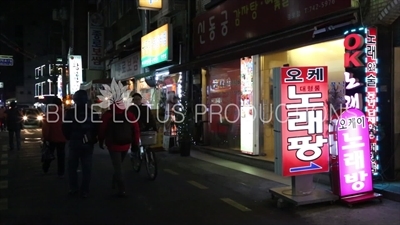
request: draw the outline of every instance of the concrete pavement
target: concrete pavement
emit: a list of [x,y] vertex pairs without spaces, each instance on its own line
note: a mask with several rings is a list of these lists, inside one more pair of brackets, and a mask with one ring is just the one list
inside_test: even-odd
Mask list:
[[257,169],[224,161],[194,152],[192,157],[182,157],[164,152],[158,152],[159,174],[155,181],[147,181],[144,169],[138,174],[132,170],[130,162],[124,161],[124,175],[127,181],[128,195],[126,199],[115,198],[111,186],[112,166],[107,152],[98,148],[95,151],[90,197],[88,199],[72,198],[67,195],[67,179],[59,179],[56,175],[56,162],[52,163],[49,174],[44,176],[41,171],[40,152],[37,141],[38,131],[24,131],[24,140],[23,149],[19,152],[11,152],[7,151],[4,133],[0,134],[1,159],[0,172],[0,224],[193,224],[348,224],[400,224],[400,203],[386,200],[382,204],[375,201],[357,205],[350,209],[340,203],[332,204],[324,203],[293,208],[278,209],[268,193],[269,188],[283,186],[286,181],[272,178],[276,181],[266,179],[261,176],[252,175]]

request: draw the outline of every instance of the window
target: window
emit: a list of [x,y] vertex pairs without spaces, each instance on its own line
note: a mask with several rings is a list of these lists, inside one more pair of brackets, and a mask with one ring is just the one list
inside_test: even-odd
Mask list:
[[44,90],[45,82],[41,82],[40,87],[41,90],[40,91],[41,95],[44,95]]
[[39,72],[39,68],[36,68],[35,71],[35,79],[38,79],[40,77]]
[[38,96],[39,94],[39,84],[35,84],[35,96]]

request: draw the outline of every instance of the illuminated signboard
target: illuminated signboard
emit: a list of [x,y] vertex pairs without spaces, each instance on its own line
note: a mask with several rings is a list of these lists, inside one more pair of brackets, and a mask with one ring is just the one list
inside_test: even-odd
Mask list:
[[163,0],[139,0],[139,9],[150,10],[158,10],[162,9]]
[[152,32],[146,35],[141,38],[141,66],[144,67],[150,66],[159,63],[171,60],[172,56],[172,26],[169,24],[165,24]]
[[73,94],[80,89],[80,85],[83,81],[82,74],[82,57],[79,55],[70,55],[69,58],[69,82],[70,94],[74,95]]
[[[377,105],[378,99],[377,94],[378,96],[378,73],[377,66],[378,62],[377,55],[377,29],[372,27],[370,28],[362,28],[350,30],[345,32],[345,38],[344,42],[345,54],[344,65],[346,70],[349,74],[349,78],[346,82],[346,99],[351,101],[346,104],[349,108],[358,108],[364,111],[368,122],[370,147],[371,153],[372,173],[377,176],[379,169],[379,164],[378,155],[379,147],[377,143],[378,139],[378,114],[379,110]],[[354,87],[349,89],[348,86]]]
[[372,178],[370,158],[369,129],[367,120],[363,112],[355,108],[351,108],[342,113],[337,123],[338,129],[338,155],[339,165],[340,187],[340,196],[347,196],[372,191],[373,187],[372,182]]
[[254,105],[253,100],[253,69],[254,69],[252,57],[242,57],[241,60],[240,74],[241,76],[241,97],[240,101],[241,103],[240,110],[241,114],[240,119],[240,133],[241,131],[240,137],[241,141],[240,142],[240,148],[242,152],[250,154],[254,154],[253,147],[254,146],[253,139],[248,137],[253,137],[253,127],[254,115],[255,111],[253,105]]
[[57,79],[57,97],[61,99],[63,99],[62,84],[63,86],[62,81],[62,77],[60,74]]
[[327,67],[322,66],[320,67],[285,67],[281,68],[281,114],[282,138],[282,176],[293,176],[318,173],[329,171],[328,124],[326,121],[328,118],[328,112],[329,108],[327,104],[328,100],[328,74]]

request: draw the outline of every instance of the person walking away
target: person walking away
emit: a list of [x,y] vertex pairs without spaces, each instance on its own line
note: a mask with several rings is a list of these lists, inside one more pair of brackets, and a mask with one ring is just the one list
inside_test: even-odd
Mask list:
[[140,134],[139,126],[137,122],[134,114],[126,110],[123,104],[115,103],[111,105],[111,109],[105,112],[102,116],[102,123],[99,130],[99,144],[100,148],[104,149],[104,142],[108,150],[114,169],[112,184],[113,188],[118,187],[117,197],[123,197],[126,195],[125,190],[125,185],[122,176],[122,164],[126,156],[128,151],[132,145],[138,146],[139,142]]
[[152,131],[157,131],[157,130],[156,122],[150,108],[142,103],[142,96],[138,93],[133,93],[132,98],[134,105],[130,106],[128,110],[129,111],[133,113],[138,120],[140,131],[149,131],[154,130]]
[[0,109],[0,130],[3,131],[4,131],[6,127],[5,120],[5,108],[3,105]]
[[[56,97],[53,101],[51,106],[48,106],[47,115],[44,121],[43,119],[42,132],[42,137],[44,142],[48,142],[49,144],[50,153],[53,154],[57,150],[57,173],[60,179],[64,177],[65,169],[65,146],[66,140],[62,131],[63,118],[64,112],[63,114],[62,100]],[[43,172],[47,173],[49,169],[52,160],[45,160],[43,163]]]
[[17,109],[17,105],[15,101],[10,102],[10,109],[6,110],[5,113],[6,120],[6,124],[9,134],[9,148],[10,150],[14,150],[14,134],[16,139],[16,144],[17,150],[21,150],[21,131],[23,124],[22,125],[23,120],[23,116],[21,112]]
[[[88,97],[86,91],[82,90],[78,90],[73,96],[73,100],[75,103],[75,108],[69,109],[66,113],[65,120],[62,126],[62,130],[65,137],[69,142],[68,163],[68,170],[67,168],[70,189],[69,194],[74,196],[80,192],[82,198],[87,198],[89,193],[89,188],[91,177],[94,145],[97,141],[98,125],[101,121],[96,113],[92,112],[88,105]],[[81,162],[82,178],[80,189],[79,187],[78,176],[77,168],[78,170],[79,162]]]

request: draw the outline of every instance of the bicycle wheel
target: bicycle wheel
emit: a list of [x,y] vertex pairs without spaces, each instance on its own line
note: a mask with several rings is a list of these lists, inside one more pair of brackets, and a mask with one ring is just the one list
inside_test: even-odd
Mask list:
[[146,165],[147,173],[149,177],[150,180],[155,180],[155,179],[157,175],[157,165],[155,153],[149,149],[147,149],[146,152],[145,156],[146,158]]
[[139,172],[141,168],[142,158],[141,160],[140,149],[139,151],[132,153],[131,154],[131,161],[134,171]]

